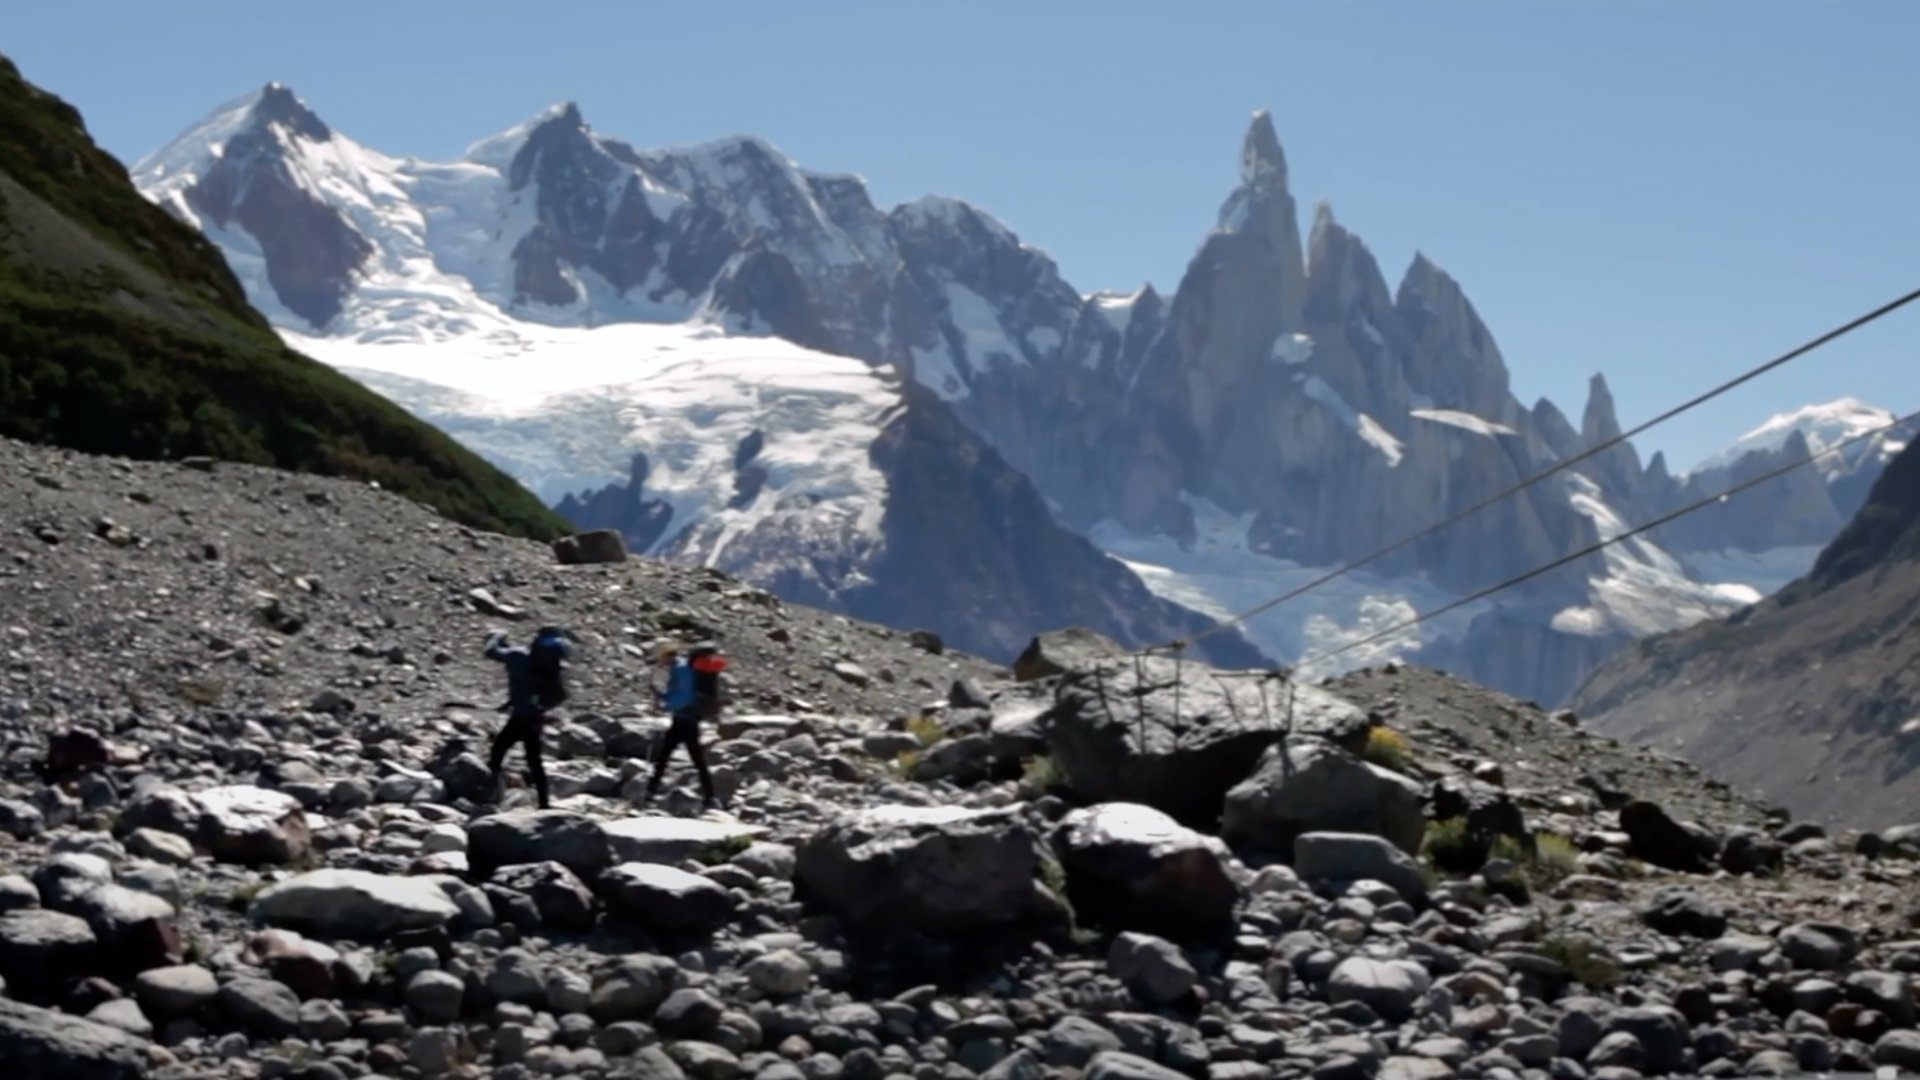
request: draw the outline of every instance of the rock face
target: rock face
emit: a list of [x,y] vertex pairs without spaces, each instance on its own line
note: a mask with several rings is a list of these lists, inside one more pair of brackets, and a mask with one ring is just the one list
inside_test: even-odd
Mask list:
[[1075,793],[1087,801],[1135,801],[1154,807],[1191,826],[1210,826],[1218,819],[1226,792],[1246,777],[1261,752],[1285,738],[1289,721],[1296,732],[1319,732],[1338,739],[1358,738],[1365,731],[1366,717],[1349,704],[1313,687],[1260,676],[1222,675],[1160,656],[1113,661],[1072,672],[1060,679],[1055,704],[1043,721],[1051,754]]
[[799,850],[795,882],[810,899],[855,927],[900,928],[950,933],[1021,924],[1044,914],[1038,841],[1021,819],[1008,811],[971,811],[955,808],[884,806],[843,817],[827,825]]
[[1356,758],[1326,740],[1307,736],[1290,736],[1266,750],[1255,773],[1227,792],[1221,825],[1223,837],[1236,846],[1252,850],[1284,853],[1291,851],[1302,834],[1317,832],[1364,833],[1382,837],[1408,853],[1418,852],[1426,828],[1421,809],[1421,787],[1404,776]]
[[1811,572],[1777,594],[1730,618],[1641,642],[1617,655],[1579,690],[1573,705],[1596,730],[1634,741],[1659,741],[1730,782],[1754,788],[1803,816],[1831,824],[1880,825],[1908,814],[1919,774],[1909,767],[1920,749],[1911,720],[1920,710],[1920,683],[1915,677],[1920,641],[1907,615],[1920,591],[1920,455],[1910,446],[1889,464],[1853,522],[1822,551]]
[[1232,929],[1241,891],[1229,868],[1230,854],[1219,840],[1183,827],[1161,811],[1139,804],[1109,803],[1074,811],[1061,820],[1051,842],[1066,875],[1068,898],[1081,922],[1118,929],[1142,931],[1177,938],[1204,937]]

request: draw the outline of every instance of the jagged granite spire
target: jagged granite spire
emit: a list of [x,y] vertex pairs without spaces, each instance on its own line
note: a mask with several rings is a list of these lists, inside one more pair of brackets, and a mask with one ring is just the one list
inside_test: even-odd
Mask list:
[[1288,185],[1288,166],[1269,111],[1261,109],[1255,112],[1242,145],[1241,164],[1242,184],[1249,187],[1271,187],[1285,192]]
[[1521,409],[1511,396],[1509,374],[1494,338],[1456,280],[1423,253],[1417,251],[1397,291],[1395,304],[1402,323],[1417,347],[1407,369],[1408,381],[1415,391],[1428,397],[1436,407],[1465,411],[1492,421],[1511,424],[1519,421]]
[[1597,373],[1590,377],[1587,400],[1582,423],[1582,436],[1590,446],[1618,437],[1622,431],[1617,416],[1615,401],[1604,375]]

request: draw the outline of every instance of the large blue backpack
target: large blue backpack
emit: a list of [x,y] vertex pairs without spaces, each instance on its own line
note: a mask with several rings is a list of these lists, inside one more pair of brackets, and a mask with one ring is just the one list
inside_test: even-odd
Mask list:
[[570,697],[563,677],[565,662],[572,650],[565,631],[557,627],[543,627],[537,634],[529,649],[538,705],[543,709],[553,709],[564,703]]

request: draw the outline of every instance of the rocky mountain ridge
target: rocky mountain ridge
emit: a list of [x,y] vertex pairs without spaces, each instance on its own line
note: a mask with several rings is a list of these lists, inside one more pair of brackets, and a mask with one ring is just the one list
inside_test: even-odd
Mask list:
[[[1322,204],[1304,241],[1285,157],[1270,115],[1255,114],[1240,152],[1240,178],[1175,291],[1082,295],[1047,257],[983,211],[947,197],[879,209],[856,177],[804,171],[764,141],[741,136],[681,149],[643,150],[592,130],[571,102],[477,145],[456,163],[392,159],[351,142],[278,85],[229,105],[135,167],[143,191],[223,244],[256,299],[289,337],[340,366],[405,374],[411,348],[438,357],[625,350],[607,332],[640,324],[705,324],[891,368],[932,391],[1017,472],[1029,477],[1061,521],[1126,555],[1160,596],[1220,616],[1300,570],[1333,565],[1412,533],[1620,430],[1605,380],[1596,378],[1577,429],[1553,403],[1520,404],[1497,344],[1460,284],[1422,255],[1392,288],[1364,243]],[[1558,701],[1608,652],[1639,635],[1730,612],[1757,595],[1754,566],[1689,566],[1649,539],[1574,563],[1493,605],[1475,605],[1400,648],[1543,701]],[[1686,484],[1624,447],[1371,566],[1365,605],[1402,606],[1431,589],[1456,596],[1577,550],[1683,496]],[[1743,502],[1725,540],[1674,530],[1675,542],[1697,545],[1795,542],[1831,523],[1810,492],[1786,485]],[[553,436],[499,428],[499,409],[434,409],[438,391],[386,382],[382,390],[469,432],[494,431],[482,450],[522,477],[547,468]],[[1303,636],[1332,645],[1368,632],[1372,616],[1349,605],[1282,611],[1249,626],[1251,639],[1285,661]],[[1231,520],[1234,573],[1177,572],[1213,519]],[[567,478],[574,497],[629,481],[626,460]],[[598,519],[646,535],[654,518]],[[337,253],[318,267],[297,261],[292,251]],[[420,360],[435,372],[460,366],[453,359]]]
[[[1282,1080],[1343,1075],[1432,1080],[1503,1075],[1735,1076],[1916,1066],[1913,829],[1830,839],[1661,755],[1592,735],[1575,721],[1429,671],[1373,669],[1321,686],[1280,687],[1271,713],[1242,707],[1275,688],[1240,673],[1105,661],[1089,634],[1043,638],[1022,662],[1027,680],[927,640],[787,603],[722,574],[653,561],[558,567],[546,546],[473,531],[363,485],[229,465],[198,469],[97,458],[0,441],[0,744],[0,845],[0,1057],[54,1075],[125,1077],[423,1076],[882,1077]],[[557,809],[528,811],[515,758],[501,799],[476,755],[495,728],[501,673],[479,655],[486,631],[553,621],[581,636],[571,700],[546,735]],[[667,634],[716,636],[730,653],[733,704],[711,733],[716,778],[732,810],[699,815],[683,759],[658,803],[637,801],[663,720],[649,704],[647,645]],[[1132,803],[1088,797],[1115,770],[1147,780]],[[1223,793],[1215,808],[1191,803],[1197,765]]]
[[[776,256],[853,289],[870,246],[830,223],[850,212],[828,179],[804,176],[750,139],[697,155],[649,155],[589,136],[577,111],[567,107],[475,148],[469,161],[446,167],[388,160],[338,135],[283,87],[273,86],[218,113],[192,138],[136,166],[149,194],[229,247],[268,313],[324,325],[359,324],[354,338],[287,336],[476,448],[587,524],[621,529],[636,550],[733,570],[795,598],[943,634],[959,645],[1008,658],[1038,627],[1081,622],[1133,643],[1190,635],[1204,620],[1146,590],[1130,573],[1057,525],[1031,488],[967,428],[943,421],[941,403],[866,365],[803,348],[819,336],[782,325],[784,340],[629,325],[531,338],[492,301],[600,320],[595,297],[651,284],[648,303],[699,294],[701,307],[725,311],[733,294],[761,296],[757,256],[730,254],[741,218],[766,217],[806,243]],[[1242,638],[1226,636],[1213,655],[1223,662],[1255,663],[1259,654]],[[490,211],[524,222],[523,236],[487,219]]]
[[1774,595],[1732,617],[1641,641],[1612,658],[1581,688],[1576,700],[1599,728],[1619,737],[1669,747],[1724,778],[1761,792],[1812,819],[1835,824],[1861,824],[1912,805],[1920,751],[1920,685],[1915,682],[1915,589],[1920,586],[1920,453],[1910,444],[1886,467],[1853,520],[1820,554],[1811,571]]

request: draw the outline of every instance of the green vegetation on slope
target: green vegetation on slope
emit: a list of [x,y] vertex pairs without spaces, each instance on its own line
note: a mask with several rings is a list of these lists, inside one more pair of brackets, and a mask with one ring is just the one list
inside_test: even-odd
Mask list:
[[439,431],[333,369],[286,348],[263,318],[248,305],[242,288],[213,244],[142,197],[119,162],[93,144],[76,109],[25,82],[12,62],[0,56],[0,435],[91,452],[149,459],[201,455],[319,474],[371,480],[478,528],[544,539],[568,529],[563,521],[511,478]]

